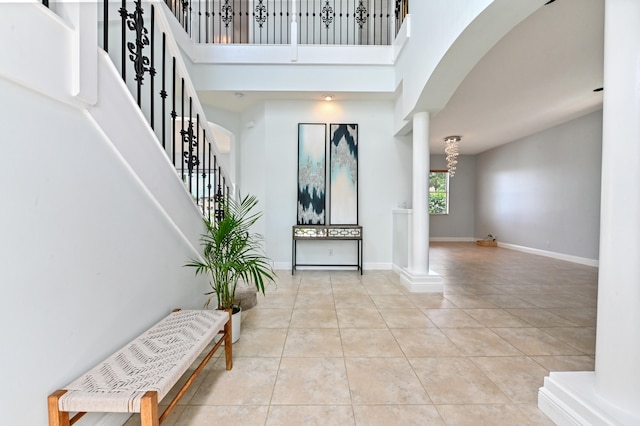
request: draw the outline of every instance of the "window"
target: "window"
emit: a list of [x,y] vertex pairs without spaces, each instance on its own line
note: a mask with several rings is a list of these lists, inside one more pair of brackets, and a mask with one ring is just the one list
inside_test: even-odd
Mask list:
[[431,170],[429,176],[429,213],[433,215],[442,214],[448,214],[449,199],[448,195],[449,191],[449,172],[446,170]]

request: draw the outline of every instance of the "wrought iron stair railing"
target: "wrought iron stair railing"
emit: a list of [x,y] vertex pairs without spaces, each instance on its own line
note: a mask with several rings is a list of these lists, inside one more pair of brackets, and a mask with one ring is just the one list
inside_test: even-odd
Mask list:
[[[205,217],[211,218],[212,213],[218,220],[223,214],[222,202],[229,193],[228,180],[221,164],[219,155],[215,153],[215,141],[209,129],[208,123],[176,44],[171,34],[164,13],[153,4],[145,4],[148,12],[145,18],[142,0],[137,0],[128,8],[124,0],[118,11],[121,21],[120,63],[123,78],[127,83],[126,70],[131,67],[135,74],[134,81],[136,99],[148,118],[151,125],[181,178]],[[142,105],[144,78],[147,74],[149,79],[147,106]],[[107,24],[102,43],[108,43],[109,37]],[[160,118],[156,119],[155,109],[159,106],[161,110]],[[156,32],[161,33],[160,42],[155,38]],[[159,91],[155,89],[156,79],[161,87]],[[106,8],[103,15],[109,17],[109,12]],[[105,9],[109,3],[105,0]]]
[[[144,3],[140,0],[129,2],[123,0],[115,11],[113,5],[119,4],[103,0],[98,18],[100,47],[107,51],[159,141],[198,207],[206,218],[221,218],[223,213],[222,202],[230,193],[229,181],[225,172],[206,118],[170,30],[166,16],[160,8],[165,7],[160,3]],[[49,0],[43,0],[43,4],[49,8]]]

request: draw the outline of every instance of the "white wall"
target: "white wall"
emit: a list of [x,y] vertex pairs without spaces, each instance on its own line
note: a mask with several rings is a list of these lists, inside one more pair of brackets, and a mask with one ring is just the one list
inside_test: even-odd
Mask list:
[[63,386],[111,353],[176,307],[191,308],[202,306],[204,283],[193,278],[193,271],[182,267],[187,258],[194,255],[193,249],[176,230],[109,143],[83,112],[37,94],[0,78],[1,97],[12,101],[0,103],[0,120],[7,143],[0,180],[4,208],[0,210],[2,232],[0,280],[2,286],[0,334],[4,340],[0,370],[3,386],[0,394],[4,408],[3,421],[7,424],[46,424],[46,397],[52,391]]
[[[240,140],[240,155],[242,165],[240,171],[240,186],[243,192],[251,192],[259,197],[264,215],[260,230],[264,232],[267,252],[278,268],[289,269],[291,262],[291,227],[296,224],[298,132],[298,123],[358,123],[359,136],[359,220],[364,229],[364,268],[391,268],[391,210],[411,198],[410,177],[411,171],[405,166],[410,163],[411,145],[393,137],[393,104],[389,102],[300,102],[269,101],[243,115],[242,122],[253,122],[253,128],[243,128]],[[355,263],[355,242],[321,242],[316,243],[301,243],[298,247],[298,261],[302,263]],[[329,248],[333,249],[333,256],[329,256]]]
[[601,110],[489,151],[477,156],[476,212],[476,235],[492,234],[497,236],[499,242],[593,260],[598,259],[602,123]]
[[[95,48],[90,56],[100,71],[89,73],[93,80],[88,82],[101,95],[91,107],[70,92],[71,71],[59,72],[68,56],[53,56],[53,70],[41,63],[36,74],[18,70],[37,59],[49,63],[49,57],[30,48],[45,43],[49,52],[71,52],[70,39],[49,27],[65,28],[65,24],[37,2],[11,5],[0,16],[7,38],[1,38],[4,61],[0,61],[0,125],[3,130],[3,165],[0,169],[0,193],[3,197],[3,207],[0,211],[0,282],[2,286],[0,334],[3,338],[0,372],[3,425],[41,425],[47,423],[46,397],[55,389],[61,388],[176,308],[201,308],[207,283],[182,265],[195,254],[202,223],[198,211],[184,187],[106,57]],[[29,22],[37,16],[38,26],[30,26],[31,37],[20,38],[20,22]],[[92,424],[103,415],[88,415],[79,424]]]
[[[31,4],[14,2],[3,2],[0,17],[0,50],[2,54],[0,58],[0,75],[11,78],[15,81],[29,84],[38,91],[62,98],[71,98],[71,93],[74,53],[72,47],[73,32],[65,22],[54,13],[37,2]],[[41,43],[30,43],[27,55],[25,42],[35,38],[39,39]],[[21,22],[29,22],[29,25],[16,25]],[[47,78],[40,78],[46,69]],[[21,45],[22,49],[14,48]]]
[[[430,215],[430,239],[451,240],[472,240],[475,236],[475,200],[476,156],[459,155],[455,176],[450,178],[449,197],[449,215]],[[447,169],[446,159],[444,155],[431,155],[431,169],[438,170],[443,170]]]

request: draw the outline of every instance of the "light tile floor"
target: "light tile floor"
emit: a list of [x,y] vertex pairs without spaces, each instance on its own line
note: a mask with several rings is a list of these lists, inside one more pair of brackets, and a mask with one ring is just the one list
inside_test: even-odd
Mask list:
[[[430,267],[445,278],[443,295],[411,294],[404,289],[395,273],[388,271],[366,271],[361,277],[356,271],[298,271],[293,277],[289,271],[279,271],[277,285],[271,286],[256,307],[244,313],[241,338],[234,346],[234,368],[230,371],[224,370],[224,359],[212,360],[165,423],[171,425],[501,425],[552,425],[537,408],[537,392],[549,371],[594,370],[597,281],[597,268],[571,263],[500,248],[477,247],[474,243],[433,243],[430,252]],[[140,424],[135,416],[126,425]]]

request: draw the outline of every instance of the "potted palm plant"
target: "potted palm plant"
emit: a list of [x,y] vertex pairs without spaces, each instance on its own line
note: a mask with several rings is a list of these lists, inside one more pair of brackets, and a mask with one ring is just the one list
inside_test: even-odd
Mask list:
[[219,220],[204,220],[206,232],[201,235],[201,241],[203,248],[203,258],[192,258],[185,266],[194,267],[196,275],[203,274],[208,274],[212,291],[205,293],[208,297],[204,307],[209,306],[214,294],[216,298],[217,308],[237,312],[236,320],[232,322],[233,343],[240,338],[240,307],[236,305],[235,295],[239,280],[244,280],[248,285],[254,284],[258,292],[265,293],[265,281],[273,281],[275,274],[262,248],[262,236],[256,233],[252,233],[250,229],[263,214],[253,211],[258,202],[257,198],[252,195],[247,195],[239,201],[227,196],[223,204],[223,217]]

